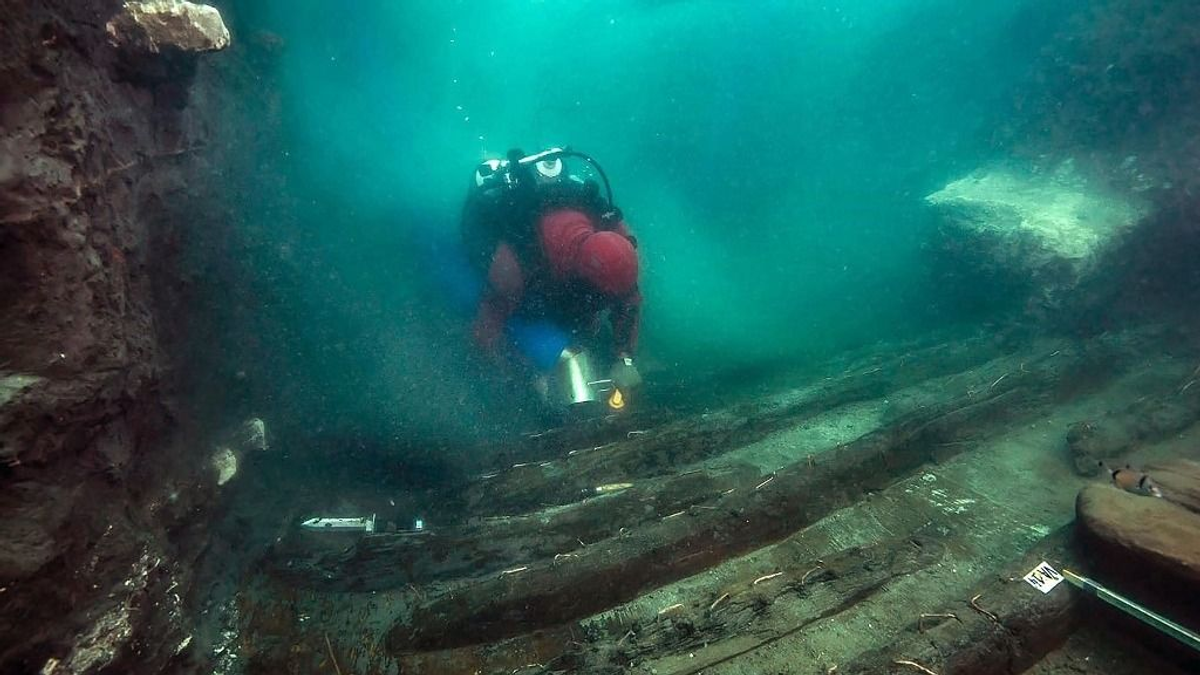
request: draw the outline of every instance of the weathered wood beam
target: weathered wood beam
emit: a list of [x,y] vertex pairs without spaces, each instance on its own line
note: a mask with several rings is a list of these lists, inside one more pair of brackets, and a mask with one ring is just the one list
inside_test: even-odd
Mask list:
[[697,462],[733,448],[752,443],[813,416],[847,404],[878,398],[913,384],[967,370],[1004,355],[994,339],[978,339],[924,348],[877,363],[864,364],[855,370],[823,381],[809,390],[735,405],[710,413],[693,416],[646,430],[627,430],[614,441],[608,436],[598,443],[574,436],[580,445],[572,449],[537,439],[543,454],[515,466],[501,468],[488,480],[469,485],[466,497],[475,510],[494,509],[507,513],[538,509],[548,504],[563,504],[576,500],[580,491],[596,484],[675,472],[681,466]]
[[[848,548],[820,560],[793,557],[772,572],[748,576],[710,590],[708,596],[665,607],[652,616],[625,617],[576,653],[564,656],[587,673],[614,667],[627,668],[639,662],[673,656],[695,672],[729,660],[786,637],[849,608],[885,587],[891,581],[935,564],[945,551],[941,540],[919,535],[879,541],[869,546]],[[789,604],[787,612],[772,612],[776,602]],[[671,671],[660,659],[654,667]]]
[[1198,368],[1164,393],[1144,397],[1123,409],[1111,412],[1097,419],[1084,420],[1072,425],[1067,437],[1068,446],[1076,469],[1081,475],[1095,475],[1100,472],[1099,462],[1104,461],[1122,466],[1117,461],[1139,445],[1159,441],[1186,428],[1200,419],[1200,368]]
[[[415,608],[411,621],[392,628],[387,644],[394,653],[444,648],[497,639],[586,616],[627,601],[648,589],[695,573],[730,557],[771,543],[858,499],[863,493],[890,485],[936,457],[966,448],[962,440],[977,437],[986,427],[1033,412],[1048,402],[1080,392],[1074,383],[1099,366],[1112,373],[1117,353],[1066,347],[1024,363],[1024,367],[992,382],[902,416],[892,424],[823,454],[814,462],[802,461],[785,469],[751,489],[741,489],[723,496],[715,509],[693,510],[585,548],[570,561],[550,561],[486,578]],[[1090,377],[1098,385],[1103,377]]]
[[433,580],[489,574],[544,558],[571,561],[590,543],[613,537],[643,523],[691,508],[702,509],[731,489],[754,486],[759,478],[757,469],[744,465],[719,470],[694,472],[639,481],[628,488],[596,493],[595,486],[577,503],[526,515],[489,517],[472,524],[415,535],[408,533],[382,533],[364,537],[340,551],[315,553],[307,538],[330,536],[324,533],[296,533],[277,548],[267,563],[272,575],[303,587],[345,591],[383,590],[425,584]]
[[927,622],[915,616],[909,629],[885,647],[862,654],[851,663],[839,664],[836,672],[842,675],[862,675],[882,673],[919,673],[904,661],[921,665],[941,675],[1011,675],[1023,672],[1051,651],[1061,646],[1078,626],[1082,596],[1064,581],[1050,593],[1044,594],[1028,585],[1021,578],[1042,561],[1047,561],[1060,570],[1064,567],[1079,569],[1080,555],[1074,542],[1073,525],[1067,525],[1049,536],[1028,553],[1006,565],[998,574],[983,581],[971,591],[971,595],[952,605],[929,608],[927,615],[955,615],[959,620],[936,618]]

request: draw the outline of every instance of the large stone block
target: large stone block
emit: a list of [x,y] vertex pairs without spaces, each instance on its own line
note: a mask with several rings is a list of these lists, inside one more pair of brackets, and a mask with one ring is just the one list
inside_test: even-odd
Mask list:
[[943,267],[953,270],[957,283],[1027,301],[1032,300],[1036,307],[1059,307],[1075,291],[1095,275],[1103,273],[1103,263],[1148,214],[1148,206],[1135,198],[1106,188],[1078,174],[1068,160],[1054,173],[1045,174],[1004,166],[987,167],[950,183],[924,199],[940,214],[940,245],[935,247]]
[[147,0],[138,2],[128,2],[105,26],[112,43],[123,48],[159,54],[164,48],[173,48],[185,52],[205,52],[222,50],[230,43],[230,34],[218,10],[212,6],[180,0]]

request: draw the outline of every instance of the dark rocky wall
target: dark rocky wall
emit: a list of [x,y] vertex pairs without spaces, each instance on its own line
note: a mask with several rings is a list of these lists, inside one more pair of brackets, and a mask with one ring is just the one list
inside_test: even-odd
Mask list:
[[1141,320],[1197,322],[1193,308],[1200,299],[1200,267],[1194,263],[1200,253],[1200,4],[1183,0],[1104,0],[1089,2],[1032,3],[1014,25],[1021,30],[1046,25],[1046,13],[1054,13],[1051,38],[1027,46],[1037,51],[1027,73],[1007,91],[1012,102],[983,127],[996,160],[1049,184],[1063,178],[1077,179],[1091,188],[1145,206],[1147,214],[1136,227],[1115,241],[1095,265],[1095,270],[1052,306],[1029,302],[1025,275],[1008,272],[993,278],[970,253],[973,244],[953,236],[938,236],[930,245],[933,276],[943,291],[942,300],[965,314],[1022,322],[1030,326],[1087,334],[1111,330]]
[[194,560],[204,548],[203,523],[219,510],[204,437],[183,438],[175,411],[172,363],[158,337],[182,318],[162,311],[176,294],[172,232],[189,222],[188,206],[204,200],[212,159],[213,108],[192,102],[192,78],[225,54],[196,57],[167,54],[156,64],[129,63],[106,41],[105,24],[122,3],[111,0],[2,1],[0,29],[0,461],[0,672],[136,672],[180,669],[192,649],[189,603]]
[[1050,167],[1069,158],[1086,173],[1153,203],[1156,210],[1146,228],[1106,264],[1108,272],[1083,294],[1091,315],[1081,321],[1093,330],[1103,330],[1130,316],[1174,314],[1185,320],[1195,320],[1192,308],[1200,299],[1200,268],[1194,263],[1200,252],[1200,4],[1186,0],[1105,0],[1087,3],[1062,23],[1054,40],[1042,52],[1029,84],[1014,94],[1014,107],[1008,122],[996,128],[997,138],[1015,154]]

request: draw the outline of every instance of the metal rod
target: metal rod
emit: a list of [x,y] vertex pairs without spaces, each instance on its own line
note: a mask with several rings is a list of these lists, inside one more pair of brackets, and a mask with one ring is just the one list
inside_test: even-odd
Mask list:
[[1195,650],[1200,652],[1200,636],[1184,627],[1158,614],[1086,577],[1081,576],[1067,569],[1063,569],[1063,576],[1074,586],[1098,598],[1108,604],[1154,628],[1172,637]]

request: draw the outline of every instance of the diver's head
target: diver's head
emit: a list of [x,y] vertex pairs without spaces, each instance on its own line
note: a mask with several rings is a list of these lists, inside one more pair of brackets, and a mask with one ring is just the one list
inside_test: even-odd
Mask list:
[[627,295],[636,287],[639,271],[639,265],[636,250],[630,241],[619,233],[610,231],[600,231],[588,236],[580,246],[575,262],[576,272],[583,279],[595,290],[609,296],[618,297]]

